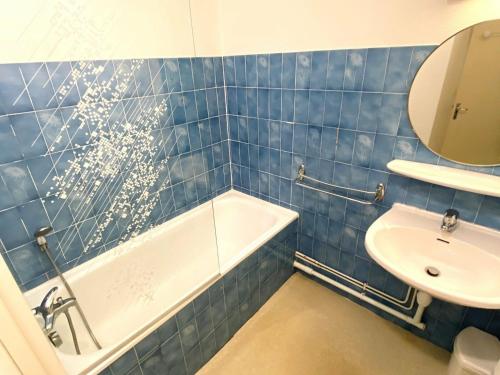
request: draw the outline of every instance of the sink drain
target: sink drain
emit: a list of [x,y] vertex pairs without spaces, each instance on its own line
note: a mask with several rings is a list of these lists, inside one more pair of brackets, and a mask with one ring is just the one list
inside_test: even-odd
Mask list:
[[440,272],[437,268],[430,266],[429,266],[425,268],[426,273],[430,276],[432,277],[436,277],[439,276]]

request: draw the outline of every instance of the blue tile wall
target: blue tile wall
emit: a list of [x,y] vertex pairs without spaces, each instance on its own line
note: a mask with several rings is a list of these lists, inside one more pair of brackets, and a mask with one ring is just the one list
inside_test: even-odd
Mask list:
[[[500,168],[470,168],[441,159],[426,148],[412,131],[407,114],[408,91],[417,69],[434,47],[417,46],[410,47],[361,49],[224,57],[227,97],[232,179],[235,188],[263,199],[294,209],[300,213],[299,242],[300,251],[334,268],[399,297],[406,292],[406,286],[371,260],[364,247],[364,236],[369,225],[395,203],[399,202],[441,213],[449,206],[458,209],[464,219],[500,230],[500,199],[450,189],[391,174],[385,164],[395,158],[476,170],[500,176]],[[467,308],[435,300],[424,317],[429,327],[423,332],[414,332],[449,350],[455,335],[465,326],[474,325],[500,336],[500,311]],[[302,188],[294,184],[298,166],[305,163],[308,175],[330,183],[361,189],[374,190],[377,183],[382,182],[387,186],[386,199],[378,205],[364,206]]]
[[[66,270],[117,245],[121,228],[118,222],[110,227],[106,237],[83,256],[84,240],[102,217],[108,204],[118,193],[113,187],[133,177],[126,171],[108,182],[107,194],[98,201],[90,212],[84,212],[54,196],[53,179],[62,173],[76,156],[92,145],[93,122],[89,121],[84,126],[72,117],[82,103],[82,98],[92,94],[93,82],[111,82],[119,68],[129,69],[132,76],[131,83],[121,97],[113,97],[106,91],[101,92],[100,103],[107,101],[117,108],[107,122],[139,121],[134,114],[135,108],[166,99],[168,108],[152,133],[153,143],[161,145],[154,156],[162,180],[171,179],[165,184],[157,184],[147,192],[157,198],[157,202],[140,231],[161,223],[197,205],[230,188],[229,152],[222,58],[145,59],[136,71],[131,68],[138,60],[15,64],[0,65],[0,224],[0,251],[22,289],[29,289],[54,276],[54,272],[33,241],[33,233],[40,226],[51,225],[55,231],[48,239],[51,250],[58,254],[57,261],[62,270]],[[71,83],[71,77],[82,66],[92,66],[95,71]],[[52,142],[62,129],[62,137],[58,142]],[[130,202],[132,210],[138,204],[134,200]],[[65,93],[61,95],[63,85],[69,86]],[[165,168],[162,163],[168,158]]]
[[[397,158],[462,168],[470,168],[441,159],[427,149],[413,133],[406,112],[408,90],[418,67],[434,47],[416,47],[324,51],[211,58],[148,59],[144,68],[134,72],[135,89],[114,100],[126,109],[140,104],[141,100],[168,100],[171,109],[156,133],[159,138],[174,134],[175,142],[164,148],[158,159],[171,158],[168,165],[170,185],[157,187],[159,202],[143,229],[171,218],[232,187],[260,198],[294,209],[300,213],[298,250],[316,259],[396,296],[405,292],[406,286],[372,261],[364,248],[364,235],[369,225],[396,201],[437,212],[453,206],[459,210],[463,219],[500,230],[500,200],[420,182],[390,173],[385,166],[388,161]],[[59,241],[69,231],[75,232],[74,238],[58,261],[61,268],[66,270],[117,245],[118,239],[111,234],[107,240],[80,258],[83,239],[102,212],[83,217],[71,207],[65,207],[51,196],[51,182],[89,141],[92,128],[83,131],[70,121],[72,113],[85,93],[85,82],[78,82],[63,96],[56,95],[57,89],[76,67],[77,62],[0,65],[0,222],[10,224],[0,229],[0,251],[22,289],[30,289],[55,275],[32,240],[32,233],[38,226],[51,224],[56,230],[49,238],[51,248],[61,250]],[[425,314],[428,330],[422,332],[405,327],[449,350],[454,337],[464,326],[473,325],[500,336],[500,311],[467,308],[435,300]],[[121,373],[120,366],[133,371],[154,372],[154,363],[163,362],[184,373],[198,367],[200,350],[206,361],[203,345],[221,345],[215,330],[204,338],[197,324],[198,340],[191,352],[194,358],[182,357],[183,365],[168,354],[183,345],[177,317],[172,335],[162,336],[152,350],[134,349],[135,361],[130,353],[119,360],[113,373]],[[304,161],[308,175],[330,182],[362,189],[372,189],[380,181],[387,185],[387,197],[381,204],[366,207],[298,187],[294,183],[298,165]],[[131,64],[125,60],[101,62],[105,69],[94,78],[104,83],[118,64]],[[54,150],[49,146],[61,124],[67,124],[67,133]],[[471,169],[500,176],[500,167]],[[224,320],[230,333],[228,314]],[[147,362],[153,370],[145,370]]]
[[297,220],[295,220],[272,239],[244,260],[221,279],[211,286],[170,319],[100,373],[104,375],[146,374],[193,374],[218,352],[235,333],[270,297],[293,273],[293,258],[297,243]]

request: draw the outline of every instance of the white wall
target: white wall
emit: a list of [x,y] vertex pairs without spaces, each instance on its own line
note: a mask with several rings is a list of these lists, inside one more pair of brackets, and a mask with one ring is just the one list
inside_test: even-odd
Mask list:
[[223,55],[257,53],[421,44],[436,44],[461,28],[485,19],[500,18],[500,0],[494,0],[251,0],[20,0],[12,0],[1,3],[0,22],[0,63],[15,62],[93,59]]
[[[352,48],[386,46],[438,44],[455,32],[476,22],[494,18],[500,18],[500,0],[324,0],[212,0],[217,2],[219,14],[218,18],[221,38],[213,48],[204,48],[208,52],[212,51],[225,55]],[[206,46],[214,42],[199,30],[195,35],[196,44]],[[192,0],[192,4],[207,2],[207,0]]]
[[190,0],[191,6],[194,42],[197,56],[218,56],[222,55],[222,39],[223,39],[221,27],[222,23],[221,17],[225,16],[225,14],[220,7],[224,5],[218,0]]
[[189,0],[30,0],[11,0],[0,3],[0,63],[15,62],[76,60],[93,59],[193,56],[194,52],[190,16]]

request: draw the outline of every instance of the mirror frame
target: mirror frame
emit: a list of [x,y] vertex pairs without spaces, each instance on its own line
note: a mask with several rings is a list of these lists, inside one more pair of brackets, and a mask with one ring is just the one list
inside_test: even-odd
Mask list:
[[475,23],[471,25],[461,29],[450,36],[443,41],[426,57],[417,70],[413,78],[408,92],[407,105],[407,109],[409,122],[412,130],[415,134],[422,145],[424,146],[436,156],[445,160],[451,162],[465,166],[481,168],[482,167],[495,167],[500,166],[500,161],[495,164],[474,164],[465,162],[457,161],[441,155],[426,145],[418,134],[412,121],[410,113],[410,96],[413,84],[419,73],[427,61],[440,47],[458,34],[470,28],[487,22],[496,21],[500,21],[499,17]]

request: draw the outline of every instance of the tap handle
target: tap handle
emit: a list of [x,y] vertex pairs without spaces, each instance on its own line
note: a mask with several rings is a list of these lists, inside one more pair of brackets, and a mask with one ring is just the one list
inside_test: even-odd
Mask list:
[[58,286],[54,286],[56,287],[51,288],[47,294],[45,296],[42,301],[40,305],[40,308],[37,308],[38,311],[43,310],[50,313],[53,308],[57,292],[58,292]]

